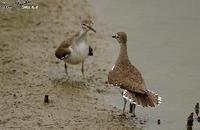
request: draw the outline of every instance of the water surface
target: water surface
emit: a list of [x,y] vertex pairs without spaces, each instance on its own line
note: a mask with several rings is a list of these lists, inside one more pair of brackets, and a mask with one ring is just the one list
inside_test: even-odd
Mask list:
[[[137,108],[137,116],[147,121],[144,127],[147,130],[153,130],[157,129],[164,130],[185,130],[186,120],[190,112],[194,111],[194,106],[196,102],[200,102],[200,34],[200,1],[198,0],[122,0],[90,0],[92,4],[97,10],[97,11],[106,22],[108,30],[113,32],[124,31],[128,33],[128,46],[129,56],[132,61],[142,73],[148,88],[155,91],[161,95],[163,99],[163,104],[154,109],[152,108]],[[120,107],[122,106],[122,100],[120,101],[113,99],[114,103],[110,103]],[[193,130],[200,130],[200,124],[195,121]],[[161,124],[159,127],[156,123],[157,119],[161,119]]]

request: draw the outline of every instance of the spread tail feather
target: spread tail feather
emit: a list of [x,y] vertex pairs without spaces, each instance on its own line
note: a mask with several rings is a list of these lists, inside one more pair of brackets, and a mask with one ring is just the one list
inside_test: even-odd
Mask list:
[[155,105],[157,105],[161,104],[161,97],[160,97],[156,94],[154,92],[148,91],[144,94],[138,93],[132,93],[126,90],[124,90],[123,94],[123,98],[124,98],[132,103],[145,107],[151,106],[149,107],[155,107]]

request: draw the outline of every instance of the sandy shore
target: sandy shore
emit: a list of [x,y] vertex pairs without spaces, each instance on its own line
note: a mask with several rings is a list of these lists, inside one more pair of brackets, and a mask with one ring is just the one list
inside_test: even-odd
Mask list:
[[[110,50],[113,44],[110,44],[110,35],[99,18],[90,13],[91,7],[86,0],[59,0],[55,1],[39,0],[34,3],[40,7],[36,10],[15,10],[5,9],[1,10],[0,25],[0,65],[0,122],[0,129],[18,130],[49,129],[47,130],[67,129],[71,130],[76,129],[90,130],[115,129],[121,130],[136,129],[135,122],[129,115],[125,118],[120,117],[121,109],[112,106],[105,102],[104,97],[112,94],[112,89],[105,84],[107,77],[107,73],[112,65],[114,56]],[[90,32],[90,39],[94,52],[94,56],[88,58],[85,65],[86,79],[82,79],[81,72],[81,65],[73,66],[69,66],[69,78],[64,74],[64,63],[55,58],[54,53],[57,46],[68,36],[69,32],[79,29],[80,20],[87,17],[91,17],[95,23],[96,34]],[[50,100],[50,104],[43,104],[44,95],[49,95]]]

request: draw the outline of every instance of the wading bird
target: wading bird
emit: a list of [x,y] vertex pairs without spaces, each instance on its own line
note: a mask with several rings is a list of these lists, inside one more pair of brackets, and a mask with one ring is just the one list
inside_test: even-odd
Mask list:
[[83,20],[81,23],[81,30],[71,37],[61,43],[61,45],[57,48],[55,52],[55,56],[59,59],[64,61],[65,63],[64,68],[65,66],[65,73],[68,74],[67,71],[67,63],[70,64],[76,65],[81,63],[82,65],[81,71],[84,78],[84,62],[87,57],[91,55],[93,55],[93,51],[87,39],[87,34],[90,30],[94,32],[97,32],[92,27],[93,22],[90,20]]
[[119,55],[115,64],[112,68],[108,75],[108,83],[121,88],[120,90],[122,90],[121,92],[124,100],[123,115],[124,115],[125,108],[126,106],[127,100],[130,101],[130,102],[133,107],[133,116],[135,116],[135,109],[136,105],[139,105],[145,107],[151,106],[149,107],[155,107],[155,105],[161,103],[161,98],[156,94],[155,93],[148,90],[146,88],[144,80],[141,74],[137,68],[131,64],[131,63],[128,57],[127,50],[127,36],[125,32],[119,32],[114,35],[111,37],[116,39],[120,45],[120,51]]

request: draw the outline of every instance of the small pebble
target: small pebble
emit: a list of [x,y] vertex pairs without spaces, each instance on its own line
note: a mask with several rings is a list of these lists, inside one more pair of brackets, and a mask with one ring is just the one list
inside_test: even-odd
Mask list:
[[13,94],[13,97],[16,98],[16,94]]
[[17,71],[14,69],[11,71],[14,73]]
[[106,70],[107,69],[103,69],[104,73]]
[[41,22],[39,22],[35,24],[37,25],[37,26],[41,24]]
[[142,126],[143,124],[145,123],[141,120],[139,121]]

